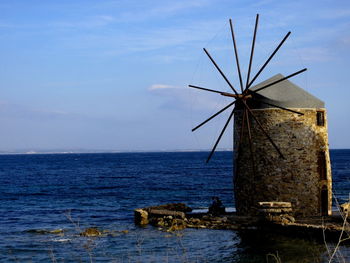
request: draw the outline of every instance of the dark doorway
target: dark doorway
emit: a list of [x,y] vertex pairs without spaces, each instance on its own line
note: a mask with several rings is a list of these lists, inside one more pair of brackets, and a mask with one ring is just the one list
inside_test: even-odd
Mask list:
[[327,176],[326,161],[326,155],[324,151],[322,151],[318,153],[318,171],[320,178],[320,180],[327,180]]
[[328,190],[326,186],[323,186],[321,192],[321,215],[324,216],[328,215]]

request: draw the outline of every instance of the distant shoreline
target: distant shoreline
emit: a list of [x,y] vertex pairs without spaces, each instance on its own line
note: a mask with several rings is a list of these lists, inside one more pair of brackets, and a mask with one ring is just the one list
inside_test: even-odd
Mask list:
[[[131,150],[129,151],[102,151],[104,150],[98,151],[42,151],[14,152],[16,151],[10,152],[0,152],[0,155],[33,155],[38,154],[36,155],[43,154],[104,154],[125,153],[165,153],[186,152],[209,152],[212,150],[208,149],[206,150],[164,150],[144,151],[140,151],[142,150],[136,151]],[[219,152],[228,152],[233,150],[231,149],[220,149],[216,151]]]
[[[141,151],[143,150],[136,151],[134,150],[126,151],[100,150],[102,151],[96,150],[81,150],[73,151],[75,150],[69,151],[39,151],[41,150],[35,151],[6,151],[0,152],[0,155],[36,155],[57,154],[106,154],[127,153],[173,153],[180,152],[178,153],[195,152],[209,152],[212,150],[208,149],[196,149],[194,150],[155,150]],[[218,149],[217,152],[228,152],[232,151],[232,149]],[[342,148],[337,148],[335,149],[330,149],[330,151],[349,150],[350,150],[350,149]]]

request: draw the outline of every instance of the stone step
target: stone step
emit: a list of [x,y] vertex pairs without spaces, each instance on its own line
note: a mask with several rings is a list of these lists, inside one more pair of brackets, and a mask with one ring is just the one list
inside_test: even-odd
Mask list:
[[258,204],[260,208],[292,208],[291,202],[282,202],[272,201],[268,202],[264,201],[265,202],[259,202]]
[[258,209],[259,212],[266,213],[288,213],[292,212],[292,208],[265,208],[263,209]]

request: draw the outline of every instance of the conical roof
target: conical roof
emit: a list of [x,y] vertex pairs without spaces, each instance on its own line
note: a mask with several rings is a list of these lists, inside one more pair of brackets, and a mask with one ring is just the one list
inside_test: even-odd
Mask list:
[[[257,92],[257,94],[253,94],[253,96],[261,101],[276,105],[281,107],[290,108],[325,108],[325,103],[301,88],[287,79],[283,81]],[[283,78],[285,77],[281,74],[278,74],[250,88],[250,90],[254,91],[268,84]],[[251,106],[255,109],[274,108],[273,106],[258,102],[254,102]]]

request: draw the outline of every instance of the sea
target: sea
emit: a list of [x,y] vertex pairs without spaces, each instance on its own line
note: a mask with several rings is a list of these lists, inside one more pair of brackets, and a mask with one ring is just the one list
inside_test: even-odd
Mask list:
[[[0,154],[0,262],[191,262],[328,262],[337,244],[326,241],[322,242],[308,238],[286,237],[277,233],[262,233],[252,230],[249,234],[228,230],[190,229],[173,232],[164,231],[152,226],[140,227],[134,225],[133,211],[137,208],[168,203],[181,202],[199,211],[205,211],[210,204],[212,196],[218,196],[227,208],[234,210],[232,170],[232,152],[216,152],[210,163],[206,164],[207,152],[168,152],[65,154]],[[350,186],[350,150],[330,150],[331,158],[334,194],[339,204],[349,200]],[[350,248],[345,244],[340,244],[333,256],[334,260],[345,260],[340,262],[350,262]],[[98,228],[104,235],[100,237],[84,237],[79,234],[89,227]]]

